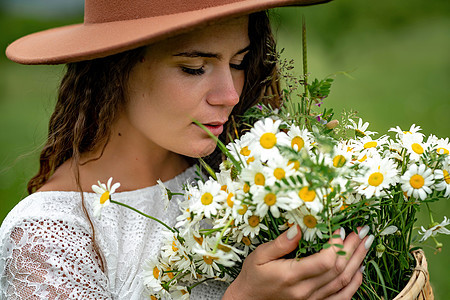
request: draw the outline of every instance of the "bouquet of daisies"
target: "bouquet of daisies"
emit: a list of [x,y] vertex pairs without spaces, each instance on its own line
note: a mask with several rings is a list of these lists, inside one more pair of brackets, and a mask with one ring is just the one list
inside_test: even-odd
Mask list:
[[[356,133],[353,138],[337,139],[329,135],[324,135],[319,122],[310,130],[298,124],[291,115],[277,111],[258,120],[247,133],[226,146],[224,151],[229,157],[221,164],[219,172],[186,187],[185,201],[180,204],[182,214],[178,217],[175,231],[167,231],[167,239],[158,260],[149,260],[147,266],[146,285],[153,296],[161,297],[169,293],[180,293],[187,296],[192,287],[201,282],[212,279],[230,281],[238,275],[242,261],[257,245],[274,239],[283,231],[294,225],[299,225],[304,236],[294,256],[299,257],[317,252],[330,246],[328,242],[334,231],[342,227],[349,231],[366,224],[374,234],[375,242],[367,258],[377,268],[367,268],[365,281],[360,291],[360,297],[364,299],[375,292],[381,294],[386,293],[387,299],[404,286],[404,280],[411,269],[412,259],[408,253],[415,234],[413,227],[416,212],[421,206],[450,195],[450,176],[449,139],[440,139],[432,135],[427,138],[420,132],[420,127],[413,125],[407,132],[395,127],[391,129],[396,135],[392,139],[386,135],[376,138],[372,137],[375,133],[367,130],[368,123],[349,121],[347,128]],[[439,232],[449,234],[445,226],[450,223],[446,219],[440,224],[434,224],[419,231],[421,242]],[[259,107],[262,116],[272,110]],[[380,285],[380,274],[385,285],[384,290]],[[392,275],[401,270],[405,276]],[[341,250],[338,255],[346,254]]]
[[[129,206],[113,200],[111,196],[118,185],[111,182],[92,187],[100,196],[95,206],[96,214],[100,214],[101,207],[113,203],[125,206],[164,225],[166,238],[159,257],[148,259],[144,267],[144,285],[152,299],[171,297],[175,299],[188,299],[192,288],[209,280],[232,281],[239,273],[243,260],[258,245],[274,239],[291,226],[300,226],[303,237],[292,257],[301,257],[312,254],[331,246],[329,242],[336,230],[343,227],[348,233],[363,225],[373,233],[369,238],[372,245],[366,258],[363,284],[355,296],[360,299],[391,299],[404,287],[413,269],[414,259],[410,252],[420,243],[430,238],[434,240],[437,248],[443,247],[436,239],[437,233],[450,234],[446,227],[450,222],[446,217],[441,223],[435,222],[428,204],[450,196],[450,140],[431,135],[426,137],[415,124],[405,131],[398,127],[391,128],[387,134],[375,137],[376,133],[368,130],[368,125],[352,113],[343,115],[341,122],[333,119],[333,110],[317,111],[329,93],[332,78],[309,81],[305,60],[304,73],[300,80],[288,73],[280,74],[286,83],[283,96],[284,104],[279,110],[259,104],[248,111],[242,120],[249,125],[246,133],[227,145],[217,142],[226,157],[217,173],[202,162],[198,180],[185,185],[184,201],[180,203],[181,213],[173,229],[158,220]],[[430,224],[418,230],[415,224],[417,211],[423,207],[430,212]],[[170,199],[174,194],[159,181],[164,198]],[[290,64],[280,60],[281,69],[291,70]],[[295,94],[300,96],[296,102],[290,98]],[[345,255],[345,251],[338,251],[336,255]],[[299,87],[304,87],[303,93],[297,92]]]

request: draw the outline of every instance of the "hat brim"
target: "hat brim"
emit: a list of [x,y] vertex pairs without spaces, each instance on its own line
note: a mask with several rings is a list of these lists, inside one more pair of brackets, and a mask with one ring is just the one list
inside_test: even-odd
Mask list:
[[330,0],[246,0],[225,5],[194,11],[148,18],[137,19],[103,23],[70,25],[51,29],[31,34],[21,38],[12,43],[6,50],[7,57],[13,61],[23,64],[58,64],[74,62],[104,57],[142,46],[173,36],[187,32],[199,26],[204,26],[225,18],[234,17],[280,6],[297,6],[317,4],[332,1]]

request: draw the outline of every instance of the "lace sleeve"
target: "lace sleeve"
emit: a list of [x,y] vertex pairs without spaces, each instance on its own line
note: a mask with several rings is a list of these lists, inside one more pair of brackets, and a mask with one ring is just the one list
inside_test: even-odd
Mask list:
[[93,247],[91,236],[85,228],[71,222],[61,220],[27,219],[15,224],[5,237],[0,259],[1,284],[0,299],[111,299],[107,286],[107,278],[100,268],[99,259]]

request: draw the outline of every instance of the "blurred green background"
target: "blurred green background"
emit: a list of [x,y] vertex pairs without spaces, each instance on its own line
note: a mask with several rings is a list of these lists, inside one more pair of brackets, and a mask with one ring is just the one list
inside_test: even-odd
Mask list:
[[[356,110],[363,119],[371,123],[370,130],[386,133],[389,128],[399,125],[403,129],[408,129],[413,124],[420,125],[427,136],[432,133],[440,137],[450,137],[450,1],[446,0],[393,0],[336,0],[328,4],[301,8],[290,8],[276,9],[274,16],[274,27],[279,43],[279,48],[285,48],[284,56],[295,59],[298,65],[297,69],[300,73],[301,19],[305,17],[308,33],[308,62],[311,75],[320,79],[341,71],[349,72],[353,78],[337,74],[330,96],[324,104],[339,113],[343,110]],[[37,171],[39,150],[44,141],[48,119],[52,111],[58,83],[63,71],[63,66],[24,66],[9,62],[2,53],[0,62],[0,222],[17,202],[26,195],[26,182]],[[56,5],[49,5],[50,0],[6,2],[0,0],[0,47],[3,53],[8,43],[28,33],[60,25],[82,22],[82,1],[53,1]],[[445,244],[440,254],[430,247],[425,248],[436,299],[448,299],[450,292],[450,278],[447,274],[450,266],[450,236],[439,238]],[[439,223],[450,211],[450,198],[431,205],[436,219]],[[419,215],[419,224],[428,225],[428,219],[422,211]]]

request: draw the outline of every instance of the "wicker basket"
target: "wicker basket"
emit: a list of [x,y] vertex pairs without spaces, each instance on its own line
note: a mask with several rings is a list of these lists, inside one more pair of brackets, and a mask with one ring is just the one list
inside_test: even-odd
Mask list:
[[433,300],[434,298],[433,292],[430,283],[428,270],[427,263],[424,252],[421,250],[417,250],[412,253],[415,258],[416,262],[416,266],[410,279],[408,283],[405,287],[393,300]]

